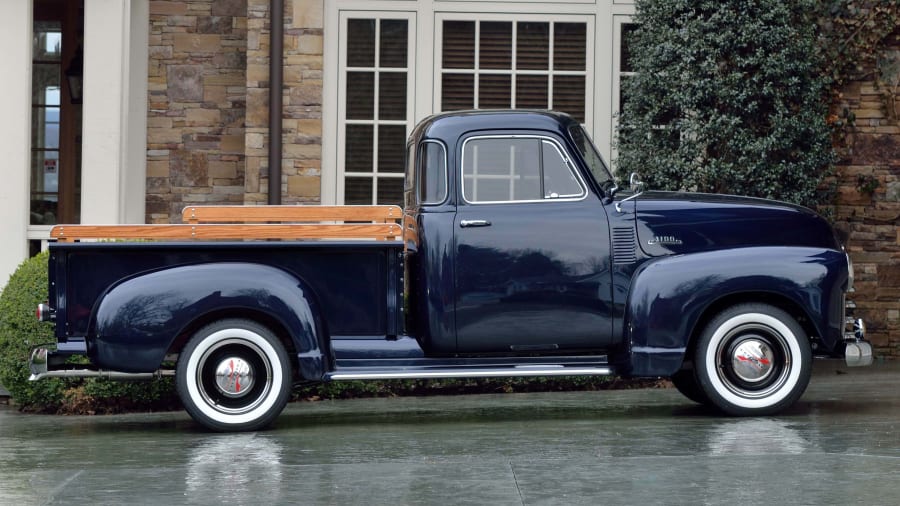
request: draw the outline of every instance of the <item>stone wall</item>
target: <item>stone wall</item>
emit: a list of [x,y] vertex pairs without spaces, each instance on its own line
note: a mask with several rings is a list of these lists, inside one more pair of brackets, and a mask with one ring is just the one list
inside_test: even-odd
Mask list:
[[868,333],[878,355],[900,357],[900,123],[896,114],[900,109],[900,89],[896,86],[900,78],[900,29],[879,52],[882,56],[879,68],[868,69],[870,76],[880,75],[883,81],[894,85],[893,91],[883,82],[877,86],[874,78],[850,83],[842,89],[841,103],[835,105],[834,115],[842,115],[845,109],[855,116],[855,124],[847,129],[846,134],[837,147],[841,158],[838,167],[838,199],[836,213],[837,227],[849,236],[848,248],[855,265],[856,292],[852,297],[859,307],[858,312],[868,323]]
[[[184,205],[210,203],[258,204],[268,201],[268,118],[270,17],[269,0],[150,0],[147,222],[177,222]],[[320,202],[323,39],[323,0],[294,0],[285,2],[283,145],[281,193],[283,204]]]
[[[283,148],[281,192],[283,204],[320,202],[321,161],[323,37],[323,0],[294,0],[285,2],[283,116]],[[266,203],[268,191],[268,145],[269,43],[270,31],[269,0],[248,0],[247,84],[248,97],[245,203]]]
[[181,209],[186,205],[197,203],[243,203],[245,190],[245,126],[247,94],[247,0],[188,0],[178,1],[150,0],[147,201],[147,221],[152,223],[179,222]]

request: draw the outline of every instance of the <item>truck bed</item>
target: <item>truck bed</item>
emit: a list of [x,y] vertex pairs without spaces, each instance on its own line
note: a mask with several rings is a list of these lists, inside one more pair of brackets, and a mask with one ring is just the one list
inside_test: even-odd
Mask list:
[[[56,285],[51,287],[51,301],[55,301],[57,321],[66,323],[57,327],[57,339],[64,342],[72,337],[87,335],[93,309],[105,292],[120,283],[138,275],[172,267],[209,263],[239,263],[248,262],[276,267],[296,277],[312,289],[328,325],[328,333],[333,336],[375,336],[396,335],[400,329],[399,303],[401,299],[400,274],[403,245],[398,242],[284,242],[103,243],[51,244],[51,265],[55,267]],[[175,298],[183,287],[173,286],[170,295]],[[247,286],[248,293],[253,291],[253,286]]]
[[[50,287],[50,299],[56,309],[57,336],[61,342],[90,335],[92,316],[105,293],[122,282],[140,275],[180,266],[216,263],[265,265],[277,268],[295,277],[313,292],[332,336],[376,336],[395,335],[400,332],[401,271],[404,237],[415,243],[415,230],[402,230],[402,209],[393,206],[190,206],[183,210],[184,224],[143,225],[62,225],[54,227],[50,235],[59,241],[51,246],[51,271],[55,282]],[[172,286],[171,296],[175,298],[184,287]]]

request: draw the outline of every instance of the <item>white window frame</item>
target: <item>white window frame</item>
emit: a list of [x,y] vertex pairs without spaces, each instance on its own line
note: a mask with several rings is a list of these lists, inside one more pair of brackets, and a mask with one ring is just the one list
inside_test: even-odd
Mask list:
[[614,15],[613,20],[612,81],[612,92],[611,97],[612,103],[611,126],[613,138],[610,147],[610,159],[606,161],[615,175],[616,171],[616,165],[615,161],[618,157],[618,152],[616,145],[615,138],[618,126],[618,118],[621,111],[621,106],[620,102],[622,78],[635,75],[635,72],[626,72],[621,70],[622,60],[621,62],[622,36],[623,26],[629,24],[633,24],[632,15]]
[[[440,12],[435,14],[434,35],[434,89],[433,94],[436,112],[441,106],[443,74],[474,75],[474,107],[479,109],[479,75],[511,75],[511,106],[516,108],[516,76],[521,75],[548,76],[548,102],[545,107],[550,110],[553,106],[553,76],[585,76],[584,116],[586,129],[592,130],[594,99],[593,101],[594,77],[593,67],[596,25],[594,16],[531,14],[482,14],[447,12]],[[475,41],[476,55],[473,69],[443,69],[442,62],[443,25],[445,21],[467,21],[475,23]],[[548,66],[547,70],[516,69],[517,43],[517,33],[516,26],[517,22],[546,22],[550,23]],[[480,69],[478,54],[480,43],[480,22],[509,22],[513,24],[512,36],[511,69]],[[585,71],[564,70],[553,69],[554,29],[555,23],[586,23]]]
[[[348,11],[340,11],[340,42],[338,50],[338,72],[340,77],[338,81],[337,110],[338,125],[337,132],[337,169],[336,200],[342,204],[345,199],[345,177],[368,177],[372,179],[372,205],[377,201],[379,178],[390,178],[403,179],[405,171],[382,173],[378,173],[378,130],[381,125],[390,125],[405,126],[404,141],[414,125],[415,111],[415,81],[414,77],[415,49],[415,25],[416,13],[407,11]],[[349,19],[375,19],[375,67],[347,67],[347,45],[345,39]],[[383,72],[406,72],[407,81],[406,119],[402,120],[379,120],[379,74]],[[380,67],[380,37],[381,23],[383,19],[403,19],[407,21],[407,67]],[[355,71],[374,72],[373,119],[346,119],[347,82],[346,74]],[[346,156],[346,125],[373,125],[373,163],[372,172],[354,172],[345,170]]]

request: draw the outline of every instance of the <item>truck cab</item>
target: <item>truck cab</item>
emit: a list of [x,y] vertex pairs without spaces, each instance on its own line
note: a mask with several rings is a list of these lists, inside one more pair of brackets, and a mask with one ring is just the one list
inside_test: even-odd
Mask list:
[[569,129],[583,135],[580,125],[564,115],[549,113],[493,112],[490,128],[472,128],[485,113],[457,113],[424,121],[412,134],[409,145],[404,210],[417,222],[420,243],[409,255],[415,335],[429,352],[449,354],[594,352],[613,348],[622,338],[614,334],[613,271],[608,210],[613,200],[607,199],[601,185],[611,188],[612,178],[604,166],[597,167],[601,180],[586,172]]

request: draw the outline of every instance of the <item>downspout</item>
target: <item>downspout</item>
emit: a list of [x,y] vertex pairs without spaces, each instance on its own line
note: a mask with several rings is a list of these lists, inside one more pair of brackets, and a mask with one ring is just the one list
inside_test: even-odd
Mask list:
[[281,205],[282,145],[283,78],[284,6],[284,0],[270,0],[271,25],[270,36],[269,97],[269,139],[268,162],[268,205]]

